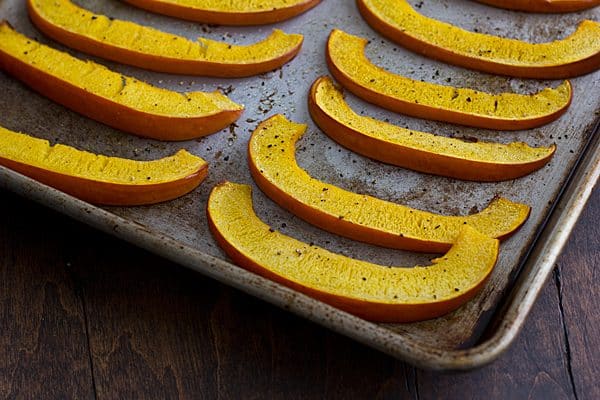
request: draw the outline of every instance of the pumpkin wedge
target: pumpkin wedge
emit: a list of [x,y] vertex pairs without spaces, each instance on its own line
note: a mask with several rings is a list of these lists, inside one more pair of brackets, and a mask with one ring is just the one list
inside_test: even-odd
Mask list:
[[342,92],[326,77],[320,77],[311,87],[309,98],[309,110],[314,120],[325,133],[337,142],[355,152],[383,162],[423,172],[461,179],[480,181],[496,181],[512,179],[526,175],[542,167],[549,162],[556,150],[556,146],[533,148],[522,142],[504,144],[466,141],[407,129],[368,117],[358,115],[346,103]]
[[299,52],[303,39],[302,35],[288,34],[276,29],[263,41],[245,46],[234,45],[202,38],[195,42],[182,37],[130,22],[110,18],[79,7],[69,0],[27,0],[30,19],[41,31],[55,40],[75,49],[104,58],[154,71],[178,74],[211,76],[218,77],[242,77],[256,75],[278,68],[290,60]]
[[416,12],[406,0],[357,0],[359,9],[364,18],[374,29],[395,42],[413,51],[451,64],[492,73],[526,78],[553,79],[572,77],[588,73],[600,68],[600,24],[590,20],[583,21],[574,33],[565,39],[552,42],[535,44],[486,34],[467,31],[453,25],[435,20]]
[[253,133],[249,142],[249,158],[250,171],[257,184],[265,194],[284,208],[310,223],[323,229],[352,239],[386,247],[425,252],[446,252],[454,242],[462,227],[468,225],[488,236],[501,239],[509,236],[527,220],[530,210],[528,206],[500,198],[494,199],[489,206],[479,213],[467,216],[444,216],[418,210],[365,195],[350,192],[311,177],[297,165],[295,154],[295,145],[306,129],[306,125],[291,122],[281,115],[275,115],[260,124]]
[[492,94],[465,88],[457,88],[413,80],[387,71],[373,64],[365,57],[364,50],[368,41],[336,29],[331,32],[327,45],[327,60],[329,68],[333,75],[343,86],[362,99],[393,111],[416,117],[490,129],[511,130],[527,129],[543,125],[556,119],[566,111],[571,102],[572,90],[570,83],[566,80],[555,89],[547,88],[533,95],[525,95],[510,93]]
[[0,70],[4,70],[47,97],[86,116],[121,130],[141,136],[162,140],[188,140],[216,132],[226,127],[239,118],[244,108],[217,91],[210,93],[198,92],[180,93],[158,88],[112,71],[103,66],[90,61],[82,61],[66,53],[41,44],[15,31],[6,23],[0,23]]
[[259,25],[280,22],[296,16],[316,6],[321,0],[262,0],[250,2],[246,0],[229,1],[215,0],[124,0],[128,3],[143,9],[156,13],[198,22],[222,25]]
[[591,8],[600,5],[600,0],[475,0],[479,2],[496,7],[501,8],[519,11],[542,13],[562,13],[579,11]]
[[209,226],[218,243],[234,262],[245,269],[292,288],[364,319],[382,322],[408,322],[434,318],[453,311],[473,297],[483,285],[496,263],[498,252],[498,241],[488,237],[467,226],[457,236],[452,248],[443,257],[432,260],[433,265],[408,268],[382,266],[336,254],[314,245],[305,243],[279,233],[262,222],[253,211],[250,186],[226,182],[213,188],[209,198],[207,209]]
[[207,174],[208,164],[201,158],[193,155],[184,150],[178,151],[175,155],[152,161],[139,161],[114,157],[108,157],[79,150],[69,146],[58,144],[51,146],[47,140],[35,138],[0,127],[0,164],[13,170],[86,201],[98,204],[127,206],[158,203],[179,197],[193,190],[203,181]]

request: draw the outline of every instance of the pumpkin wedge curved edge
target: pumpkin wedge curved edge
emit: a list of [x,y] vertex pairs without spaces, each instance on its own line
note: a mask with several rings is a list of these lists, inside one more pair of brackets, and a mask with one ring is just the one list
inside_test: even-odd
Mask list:
[[381,322],[410,322],[434,318],[453,311],[472,298],[482,288],[495,265],[498,254],[498,241],[484,235],[469,227],[462,229],[452,247],[445,255],[432,261],[433,265],[408,268],[382,266],[336,254],[314,245],[305,243],[284,235],[272,229],[258,218],[253,210],[250,186],[225,182],[213,188],[208,201],[207,210],[209,226],[217,242],[234,262],[245,269],[294,289],[364,319]]
[[492,94],[471,89],[453,87],[418,81],[387,71],[371,63],[366,57],[364,52],[367,40],[335,29],[330,34],[327,45],[327,63],[332,74],[341,85],[359,97],[369,102],[390,110],[415,117],[495,130],[516,130],[534,128],[548,123],[560,117],[568,109],[572,99],[572,89],[569,81],[565,81],[556,88],[548,88],[531,95],[508,93]]
[[51,146],[47,140],[35,138],[0,127],[0,164],[26,176],[88,202],[96,204],[126,206],[152,204],[174,199],[188,193],[197,187],[207,176],[208,164],[201,158],[182,150],[171,156],[151,161],[142,161],[98,155],[61,144]]
[[500,8],[518,11],[542,13],[557,13],[576,12],[592,8],[600,5],[600,0],[476,0],[478,2]]
[[44,45],[13,30],[7,23],[3,21],[0,25],[0,69],[15,77],[45,96],[79,113],[118,129],[141,136],[159,140],[177,141],[193,139],[219,131],[238,119],[243,111],[243,107],[230,100],[224,95],[217,91],[211,93],[199,92],[179,93],[155,87],[131,77],[124,76],[91,61],[83,61],[63,52]]
[[576,31],[565,39],[547,43],[532,43],[464,30],[456,26],[429,18],[419,13],[405,0],[357,0],[359,9],[365,20],[376,30],[386,37],[410,50],[447,63],[490,73],[524,78],[547,79],[569,78],[585,74],[600,68],[600,23],[589,20],[582,21]]
[[291,1],[283,0],[269,1],[265,0],[260,2],[246,3],[238,1],[237,3],[209,0],[124,0],[128,3],[140,8],[156,13],[192,21],[211,24],[239,26],[258,25],[275,23],[290,19],[316,6],[322,0],[295,0]]
[[496,181],[514,179],[528,174],[546,165],[551,159],[556,150],[556,146],[533,148],[522,142],[515,142],[508,144],[466,141],[407,129],[368,117],[356,114],[345,101],[343,94],[328,77],[320,77],[313,83],[309,96],[309,110],[314,121],[326,134],[337,142],[355,152],[377,160],[402,167],[433,174],[467,180],[482,181]]
[[501,198],[496,198],[481,212],[466,216],[445,216],[415,209],[369,196],[351,192],[313,178],[296,164],[295,145],[308,126],[291,122],[281,115],[276,115],[260,123],[252,135],[248,147],[248,160],[251,174],[258,186],[265,194],[282,207],[308,222],[327,231],[356,240],[385,247],[432,253],[442,253],[448,250],[456,238],[461,228],[468,225],[488,236],[500,239],[510,236],[528,219],[530,207]]
[[200,37],[197,42],[149,27],[96,14],[80,7],[68,0],[27,0],[29,15],[32,21],[38,29],[55,40],[80,51],[114,61],[154,71],[167,73],[219,77],[243,77],[256,75],[276,69],[294,58],[300,50],[303,39],[302,35],[288,34],[276,29],[265,40],[249,45],[233,45]]

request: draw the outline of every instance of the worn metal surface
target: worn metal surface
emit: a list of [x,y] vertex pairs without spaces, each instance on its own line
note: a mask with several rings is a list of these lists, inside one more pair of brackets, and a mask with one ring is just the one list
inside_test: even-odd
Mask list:
[[[381,38],[363,22],[352,0],[325,0],[318,7],[296,19],[276,26],[287,31],[305,34],[305,46],[298,57],[282,69],[253,78],[221,80],[159,74],[98,60],[111,68],[161,86],[179,91],[224,89],[233,100],[244,104],[247,109],[238,124],[209,137],[184,143],[164,143],[133,137],[82,117],[42,97],[0,72],[0,125],[103,154],[142,159],[161,157],[183,147],[211,162],[210,176],[198,190],[180,199],[149,207],[97,209],[4,170],[0,171],[0,184],[204,273],[298,313],[394,355],[424,366],[443,368],[469,367],[492,360],[515,335],[549,269],[548,257],[530,257],[527,268],[512,298],[521,300],[516,309],[508,305],[506,315],[491,329],[494,340],[472,347],[507,292],[539,228],[548,215],[575,164],[592,135],[600,107],[600,71],[574,80],[574,102],[566,116],[542,128],[521,132],[493,132],[409,118],[373,107],[349,95],[349,103],[358,111],[411,128],[447,135],[470,136],[502,142],[521,140],[533,145],[558,144],[557,155],[547,167],[525,178],[509,182],[481,184],[425,175],[372,161],[345,150],[327,138],[311,123],[306,106],[306,94],[314,78],[327,73],[324,61],[324,44],[330,29],[336,27],[372,40],[367,53],[375,63],[413,78],[453,85],[496,91],[530,92],[558,82],[535,82],[488,75],[440,64],[411,53]],[[246,164],[246,146],[250,131],[263,119],[275,113],[283,113],[292,120],[309,124],[309,130],[298,146],[298,160],[313,176],[348,189],[443,214],[466,213],[483,207],[496,193],[535,207],[527,224],[502,246],[500,261],[488,285],[473,301],[446,317],[415,324],[375,325],[355,318],[231,266],[208,232],[204,209],[211,186],[223,180],[252,183]],[[531,15],[501,11],[465,0],[419,2],[423,13],[474,30],[543,43],[570,33],[582,18],[599,19],[600,9],[565,15]],[[286,234],[352,256],[386,264],[405,265],[426,261],[430,256],[383,249],[346,240],[318,230],[277,207],[256,188],[255,205],[260,217]],[[266,36],[272,27],[247,28],[211,27],[153,15],[113,0],[95,0],[78,3],[97,12],[150,25],[191,38],[202,36],[246,44]],[[597,160],[588,165],[586,177],[569,192],[577,201],[561,208],[560,234],[547,237],[539,246],[550,244],[554,255],[583,202],[580,189],[585,193],[597,178],[591,171]],[[40,35],[29,23],[22,0],[0,0],[0,18],[8,19],[15,28],[53,46],[64,48]]]

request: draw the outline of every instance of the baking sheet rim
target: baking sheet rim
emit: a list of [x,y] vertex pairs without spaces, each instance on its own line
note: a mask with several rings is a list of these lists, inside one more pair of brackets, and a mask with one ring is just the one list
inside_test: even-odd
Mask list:
[[589,142],[576,169],[545,226],[536,240],[529,255],[509,296],[503,300],[504,311],[497,321],[495,331],[489,339],[470,348],[457,350],[438,349],[423,345],[381,326],[358,318],[240,268],[231,263],[185,245],[170,237],[148,229],[142,225],[111,213],[99,207],[94,206],[0,166],[0,187],[4,187],[73,218],[196,271],[255,296],[372,347],[422,368],[441,370],[464,370],[480,367],[491,362],[504,352],[516,337],[542,288],[600,176],[600,142],[597,123]]

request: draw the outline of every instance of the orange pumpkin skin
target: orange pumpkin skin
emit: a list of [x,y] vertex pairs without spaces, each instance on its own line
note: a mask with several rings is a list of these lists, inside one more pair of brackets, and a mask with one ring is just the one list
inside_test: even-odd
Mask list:
[[455,124],[475,127],[487,129],[508,130],[525,130],[545,125],[555,120],[565,113],[570,105],[572,100],[569,101],[568,105],[552,114],[546,115],[541,117],[524,120],[506,120],[467,114],[463,114],[408,102],[383,96],[367,87],[358,84],[351,79],[338,69],[328,56],[328,65],[332,74],[338,82],[348,90],[366,101],[392,111],[419,118],[449,122]]
[[600,5],[600,0],[475,0],[481,3],[500,8],[519,11],[542,13],[561,13],[574,12],[592,8]]
[[11,57],[0,51],[0,68],[29,86],[38,92],[56,102],[85,116],[120,130],[140,136],[163,141],[183,141],[211,134],[227,127],[241,116],[243,109],[237,110],[225,110],[209,116],[186,118],[153,114],[134,109],[94,94],[52,75],[41,71],[15,58]]
[[[430,241],[402,236],[362,226],[325,214],[316,214],[315,210],[290,196],[267,180],[253,164],[249,163],[250,172],[258,187],[270,198],[283,208],[304,220],[326,231],[335,233],[341,236],[350,238],[357,241],[374,244],[384,247],[428,253],[443,253],[449,249],[451,245],[431,240]],[[529,217],[530,209],[522,222],[513,230],[497,237],[501,241],[505,240],[514,234]]]
[[172,3],[154,0],[124,0],[128,3],[143,9],[156,13],[192,21],[210,24],[238,26],[245,26],[269,24],[275,23],[290,19],[309,10],[317,5],[322,0],[307,0],[300,2],[294,6],[260,12],[244,13],[235,13],[196,9]]
[[450,64],[494,74],[523,78],[540,79],[558,79],[571,78],[592,72],[600,68],[600,52],[597,52],[590,57],[566,64],[539,67],[502,64],[482,58],[470,57],[436,45],[419,40],[408,33],[381,20],[365,4],[362,0],[357,0],[358,7],[363,17],[368,24],[384,36],[410,50],[418,54]]
[[556,146],[552,146],[552,151],[545,157],[532,162],[525,162],[519,165],[498,163],[464,159],[412,148],[395,143],[383,142],[362,133],[357,129],[341,123],[329,115],[320,107],[316,99],[318,87],[323,78],[319,78],[311,88],[308,101],[310,114],[318,126],[329,136],[337,142],[353,151],[371,158],[394,165],[428,173],[460,179],[484,182],[490,182],[514,179],[532,173],[547,164],[555,153]]
[[395,112],[419,118],[434,120],[487,129],[506,130],[522,130],[535,128],[549,123],[557,119],[567,111],[572,101],[572,87],[570,82],[566,81],[570,92],[570,96],[566,104],[552,113],[527,119],[504,119],[459,112],[451,110],[438,108],[422,104],[418,104],[387,96],[355,81],[337,66],[330,54],[329,45],[326,54],[327,65],[334,78],[344,87],[357,96],[371,103]]
[[145,161],[100,155],[59,143],[53,145],[47,140],[33,137],[27,134],[13,131],[0,126],[0,165],[7,167],[42,183],[56,188],[81,199],[92,203],[111,205],[135,205],[150,204],[170,200],[185,194],[197,187],[207,175],[208,164],[205,160],[182,149],[168,157]]
[[[234,263],[245,269],[324,302],[361,318],[372,321],[393,323],[418,321],[438,317],[456,309],[475,296],[487,281],[496,263],[498,255],[498,241],[485,237],[485,252],[492,251],[485,261],[485,265],[471,266],[482,272],[471,284],[460,293],[442,299],[430,298],[411,299],[407,301],[389,299],[373,298],[351,288],[351,283],[347,282],[348,286],[345,290],[331,291],[325,286],[311,285],[309,279],[294,280],[293,276],[287,276],[267,261],[269,257],[262,257],[263,251],[249,249],[243,242],[239,249],[234,243],[240,244],[236,237],[238,233],[229,231],[227,223],[220,221],[221,214],[218,205],[212,206],[213,197],[219,197],[219,192],[224,188],[237,185],[225,182],[212,189],[207,208],[207,218],[211,232],[219,245]],[[241,205],[248,220],[249,229],[245,233],[250,238],[254,238],[256,218],[252,211]],[[294,251],[290,248],[283,250],[283,245],[275,239],[270,243],[268,238],[263,238],[271,250]],[[457,238],[457,243],[469,244],[481,241],[481,233],[475,232],[479,237]],[[320,263],[328,266],[326,259],[315,260],[314,256],[324,253],[315,253],[306,263]],[[330,278],[326,276],[328,269],[312,270],[326,281]],[[317,246],[306,244],[292,239],[295,243],[294,248],[310,247],[317,248]],[[352,269],[351,263],[357,261],[343,256],[345,265]],[[295,272],[305,264],[296,267],[295,261],[290,261]],[[390,272],[395,269],[376,266],[370,265]],[[327,253],[332,257],[340,257],[338,254]],[[336,278],[338,272],[345,276],[342,271],[335,269]],[[271,229],[270,232],[281,237],[278,233]],[[268,226],[260,228],[266,230]],[[463,251],[468,251],[463,247]]]
[[74,176],[63,174],[0,157],[0,164],[9,168],[19,173],[85,201],[93,204],[119,206],[149,205],[174,199],[184,195],[195,189],[206,177],[208,173],[208,164],[204,164],[199,170],[179,180],[147,185],[124,185],[113,183],[90,180]]
[[314,298],[365,320],[384,323],[406,323],[436,318],[454,311],[474,297],[485,285],[490,276],[484,279],[478,285],[456,297],[443,302],[416,305],[412,304],[387,304],[383,306],[378,303],[370,303],[354,299],[338,296],[296,283],[272,272],[248,258],[237,249],[225,240],[212,221],[208,218],[210,230],[218,244],[232,260],[236,264],[256,274]]
[[252,76],[271,71],[278,68],[295,57],[301,49],[302,41],[288,52],[276,58],[253,64],[230,64],[211,62],[200,60],[189,60],[170,58],[138,52],[130,49],[115,47],[69,31],[51,23],[38,14],[32,3],[33,0],[28,0],[27,3],[29,16],[35,26],[46,35],[74,49],[110,60],[123,63],[152,71],[186,75],[194,75],[229,78]]
[[[357,219],[340,217],[341,210],[337,209],[333,212],[324,210],[317,205],[301,198],[287,187],[279,182],[274,182],[262,164],[259,155],[264,154],[264,147],[256,146],[257,140],[263,130],[285,118],[280,115],[275,115],[259,124],[253,133],[248,146],[248,162],[251,175],[259,188],[271,199],[285,209],[304,220],[324,230],[359,241],[385,247],[428,253],[444,253],[451,247],[455,237],[441,240],[430,235],[431,230],[408,234],[409,229],[384,229]],[[494,223],[487,226],[478,225],[480,231],[487,235],[502,240],[511,236],[525,223],[532,209],[524,204],[514,203],[500,197],[494,199],[482,212],[465,218],[481,218],[488,214],[493,216],[502,215],[503,221],[494,218]],[[400,219],[397,213],[404,212],[408,214],[423,212],[415,209],[398,210],[396,203],[385,203],[396,209],[380,211],[388,216],[386,220]],[[353,196],[353,202],[364,197],[344,190],[332,204],[348,205],[348,196]],[[316,182],[320,185],[325,184],[310,177],[306,182],[302,177],[305,189],[314,194],[315,190],[310,184]],[[495,230],[501,222],[510,222],[500,230]],[[336,191],[340,189],[332,185],[327,192]],[[371,212],[377,205],[372,204],[367,209]],[[286,149],[285,154],[289,154],[291,149]],[[292,143],[286,138],[286,145]],[[433,218],[432,213],[425,218]],[[458,221],[459,226],[466,223]],[[375,214],[369,219],[376,219]],[[472,227],[478,223],[471,222]],[[284,154],[278,151],[274,154]],[[285,169],[285,165],[278,170]],[[445,222],[440,221],[440,226]],[[494,226],[492,230],[487,228]]]

